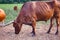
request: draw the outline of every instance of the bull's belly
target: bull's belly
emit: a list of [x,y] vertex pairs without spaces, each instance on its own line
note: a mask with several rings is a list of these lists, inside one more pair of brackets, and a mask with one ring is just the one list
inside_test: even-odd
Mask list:
[[41,14],[41,13],[37,15],[37,21],[46,21],[50,19],[53,15],[52,13],[47,13]]
[[40,17],[40,19],[38,16],[37,21],[46,21],[50,18],[43,17]]

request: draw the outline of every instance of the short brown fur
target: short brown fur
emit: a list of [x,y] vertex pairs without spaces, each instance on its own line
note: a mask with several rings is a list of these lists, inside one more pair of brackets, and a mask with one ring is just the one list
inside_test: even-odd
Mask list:
[[49,33],[53,23],[52,22],[53,18],[57,19],[56,20],[57,26],[57,30],[56,35],[58,33],[59,19],[60,13],[59,15],[60,11],[60,10],[58,6],[55,4],[58,4],[54,2],[56,1],[47,2],[36,1],[32,2],[28,2],[23,5],[19,14],[16,19],[13,23],[13,25],[15,29],[15,33],[18,34],[21,30],[22,24],[25,24],[33,26],[32,27],[32,31],[33,35],[35,35],[36,21],[46,21],[50,19],[50,27],[47,33]]

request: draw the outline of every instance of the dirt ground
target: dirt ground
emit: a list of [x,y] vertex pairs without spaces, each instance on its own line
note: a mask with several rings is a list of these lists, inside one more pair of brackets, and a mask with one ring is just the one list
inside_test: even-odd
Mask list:
[[32,27],[27,25],[23,25],[22,29],[20,33],[18,35],[14,34],[14,29],[12,25],[12,24],[5,27],[0,27],[0,40],[60,40],[60,26],[59,29],[59,34],[57,35],[53,34],[56,32],[56,27],[53,27],[50,33],[50,34],[45,33],[48,31],[49,27],[49,26],[50,25],[42,24],[37,23],[36,28],[36,36],[32,37],[32,34],[30,32],[32,31]]

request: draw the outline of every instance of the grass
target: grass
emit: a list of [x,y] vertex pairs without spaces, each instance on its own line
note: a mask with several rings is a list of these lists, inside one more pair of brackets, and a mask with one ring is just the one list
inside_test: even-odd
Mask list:
[[[0,8],[4,10],[6,14],[5,24],[6,23],[8,23],[10,21],[15,19],[15,18],[18,14],[18,13],[20,10],[22,6],[22,4],[0,4]],[[18,11],[14,11],[13,7],[16,6],[18,7]]]

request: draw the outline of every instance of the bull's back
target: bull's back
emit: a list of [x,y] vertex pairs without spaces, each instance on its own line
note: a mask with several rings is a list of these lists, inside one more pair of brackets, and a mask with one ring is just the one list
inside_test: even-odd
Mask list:
[[47,20],[53,16],[53,10],[51,6],[52,5],[47,4],[49,3],[43,2],[37,2],[39,1],[35,2],[35,4],[33,3],[35,6],[35,8],[34,8],[37,18],[37,20],[43,20],[41,21]]

